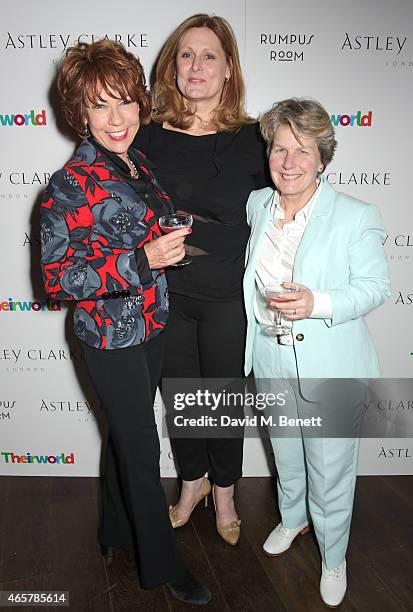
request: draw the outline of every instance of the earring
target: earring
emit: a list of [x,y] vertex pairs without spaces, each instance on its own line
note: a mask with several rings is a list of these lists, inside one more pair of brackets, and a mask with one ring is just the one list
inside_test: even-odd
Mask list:
[[87,138],[90,136],[90,132],[88,124],[86,124],[84,130],[84,137]]
[[175,74],[173,77],[175,81],[176,79],[177,78]]

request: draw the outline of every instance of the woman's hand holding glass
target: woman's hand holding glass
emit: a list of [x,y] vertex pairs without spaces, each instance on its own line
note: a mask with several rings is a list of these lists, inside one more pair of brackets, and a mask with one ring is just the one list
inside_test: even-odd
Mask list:
[[266,333],[271,336],[281,336],[289,334],[291,330],[287,325],[283,324],[281,310],[275,305],[277,304],[290,301],[294,290],[293,288],[286,288],[283,281],[274,281],[264,286],[264,293],[268,303],[269,307],[275,310],[275,320],[273,325],[266,327]]
[[272,296],[267,294],[270,307],[276,309],[285,319],[292,320],[297,320],[304,319],[310,316],[312,313],[314,305],[314,297],[312,291],[304,285],[290,282],[282,282],[282,287],[291,291],[288,295],[287,299],[282,297],[282,293],[279,300],[276,295]]
[[183,259],[185,255],[184,241],[186,237],[192,230],[189,228],[183,228],[162,236],[145,244],[144,247],[150,269],[158,269],[174,265]]
[[[193,221],[192,215],[185,213],[178,213],[162,216],[159,220],[159,225],[163,232],[167,234],[176,232],[178,230],[184,228],[191,228]],[[175,266],[183,266],[189,264],[193,260],[185,255],[184,257],[177,262],[170,265]]]

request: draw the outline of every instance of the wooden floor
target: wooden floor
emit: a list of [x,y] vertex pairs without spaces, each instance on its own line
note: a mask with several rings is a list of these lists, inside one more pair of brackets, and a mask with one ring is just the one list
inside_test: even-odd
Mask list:
[[[98,480],[89,478],[0,477],[0,590],[70,590],[70,610],[108,612],[151,611],[156,612],[201,609],[178,603],[163,588],[149,592],[139,589],[133,557],[127,553],[118,554],[111,569],[104,566],[96,539],[98,512]],[[236,495],[237,509],[242,521],[242,534],[238,547],[229,547],[216,535],[213,508],[196,507],[190,524],[175,533],[189,566],[211,589],[214,598],[204,609],[208,612],[230,610],[242,612],[314,612],[328,610],[320,603],[319,592],[320,557],[312,534],[297,538],[288,554],[278,558],[269,558],[262,552],[262,543],[279,518],[275,506],[272,478],[244,478],[238,485]],[[359,477],[358,481],[349,550],[347,556],[349,587],[340,611],[408,612],[413,608],[413,476],[394,477]],[[170,502],[176,499],[177,486],[175,479],[164,479],[164,485]],[[37,607],[30,609],[48,611],[56,608]]]

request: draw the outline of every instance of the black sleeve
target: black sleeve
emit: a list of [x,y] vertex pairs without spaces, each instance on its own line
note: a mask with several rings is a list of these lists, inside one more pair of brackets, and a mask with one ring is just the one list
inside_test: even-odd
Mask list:
[[152,274],[146,254],[145,250],[142,246],[141,248],[135,250],[135,257],[138,274],[141,282],[144,288],[151,285],[153,282]]
[[150,159],[150,147],[151,137],[152,123],[144,126],[140,126],[138,131],[131,146],[141,151]]
[[268,158],[266,150],[267,146],[261,134],[259,127],[259,123],[258,122],[252,126],[254,129],[254,141],[259,161],[259,170],[255,177],[255,183],[256,181],[255,189],[259,189],[273,185],[269,169],[269,165]]

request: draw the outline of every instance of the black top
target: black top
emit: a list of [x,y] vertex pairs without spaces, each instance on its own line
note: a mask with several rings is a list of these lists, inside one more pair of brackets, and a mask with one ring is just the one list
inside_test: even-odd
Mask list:
[[246,203],[250,192],[270,184],[264,143],[259,133],[257,123],[244,126],[238,133],[222,132],[210,135],[198,136],[166,129],[153,122],[139,130],[133,145],[144,152],[155,166],[153,170],[162,186],[171,197],[176,210],[188,212],[194,216],[193,233],[185,240],[193,263],[182,267],[169,268],[167,272],[168,284],[170,292],[213,301],[234,301],[241,296],[245,251],[249,235],[249,227],[246,221]]

